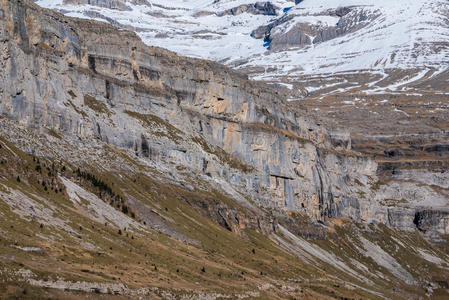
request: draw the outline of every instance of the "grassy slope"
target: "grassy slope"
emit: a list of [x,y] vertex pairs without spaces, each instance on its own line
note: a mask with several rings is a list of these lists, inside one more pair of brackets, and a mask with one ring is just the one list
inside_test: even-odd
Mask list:
[[[214,223],[185,200],[202,200],[210,198],[236,206],[233,202],[217,192],[188,191],[170,184],[158,182],[143,173],[129,174],[120,177],[110,173],[101,173],[93,166],[91,172],[122,193],[127,193],[174,221],[173,227],[193,239],[199,241],[201,245],[188,245],[152,230],[147,233],[127,232],[122,228],[120,235],[117,228],[98,223],[88,218],[81,207],[75,207],[64,190],[59,191],[60,184],[56,172],[76,179],[76,167],[69,164],[31,156],[19,150],[6,140],[2,139],[0,151],[2,161],[0,187],[5,191],[9,189],[18,190],[44,205],[56,207],[54,216],[66,221],[75,232],[69,233],[53,226],[41,225],[37,220],[26,220],[11,212],[12,208],[0,200],[0,229],[3,233],[0,242],[1,266],[4,276],[0,294],[26,296],[27,290],[33,291],[31,297],[36,297],[36,289],[11,274],[22,268],[29,269],[40,279],[51,281],[60,278],[70,281],[125,283],[129,288],[159,287],[175,293],[186,293],[190,290],[226,293],[243,293],[247,291],[256,291],[258,286],[268,283],[272,283],[275,289],[260,293],[260,297],[285,298],[288,294],[277,288],[285,278],[307,280],[315,270],[284,251],[262,234],[250,229],[242,229],[240,234],[231,232]],[[313,288],[305,287],[301,289],[298,284],[298,293],[315,297]],[[40,247],[43,251],[23,251],[14,247]],[[84,182],[84,186],[94,192],[99,192],[88,182]],[[57,291],[41,290],[42,295],[52,294],[59,295]],[[87,244],[95,245],[96,249],[88,249]],[[118,215],[123,213],[117,208]],[[46,181],[46,188],[41,184]]]
[[[250,228],[237,228],[233,233],[210,219],[210,206],[237,210],[244,215],[252,214],[215,190],[208,191],[200,190],[189,191],[164,180],[158,180],[159,172],[141,165],[138,161],[119,150],[109,147],[105,148],[107,159],[121,159],[130,165],[134,165],[136,171],[116,173],[94,164],[76,166],[64,161],[32,156],[21,151],[4,138],[0,138],[0,191],[7,194],[8,189],[17,190],[44,206],[52,209],[55,217],[65,221],[73,231],[68,232],[57,226],[42,225],[38,219],[20,218],[4,200],[0,201],[0,246],[2,282],[0,286],[0,293],[5,297],[20,298],[31,297],[81,298],[89,295],[73,291],[62,292],[58,290],[33,287],[15,272],[22,269],[32,270],[37,280],[54,281],[59,278],[69,282],[122,283],[131,289],[153,288],[151,297],[160,297],[167,292],[173,295],[196,295],[200,291],[230,295],[244,294],[249,291],[256,292],[257,298],[282,299],[293,297],[310,298],[378,298],[371,293],[345,283],[355,280],[332,266],[317,267],[308,264],[289,253],[268,237]],[[97,222],[89,218],[84,204],[75,205],[69,199],[64,186],[58,178],[57,173],[67,178],[71,178],[115,207],[118,214],[123,214],[123,205],[127,205],[126,197],[132,197],[140,201],[165,220],[172,228],[199,243],[187,244],[148,228],[146,232],[131,232]],[[315,241],[319,246],[337,255],[350,264],[349,257],[357,257],[349,239],[356,240],[352,233],[358,229],[356,225],[344,222],[333,229],[327,240]],[[411,269],[420,266],[431,276],[446,276],[440,269],[432,269],[431,265],[415,259],[416,255],[405,249],[400,250],[397,259],[411,264]],[[425,294],[422,289],[414,289],[388,279],[376,281],[376,290],[402,288],[413,294]],[[383,246],[387,248],[395,232],[382,227],[373,230]],[[77,174],[78,167],[103,182],[102,189]],[[418,235],[409,235],[412,243],[423,243],[422,248],[431,247]],[[140,221],[139,211],[128,210],[128,216]],[[38,247],[43,251],[23,251],[16,247]],[[368,258],[358,257],[369,265],[376,267]],[[124,197],[124,201],[114,201],[117,195]],[[360,287],[365,284],[355,281]],[[399,295],[392,293],[392,298]],[[270,289],[259,289],[264,286]]]

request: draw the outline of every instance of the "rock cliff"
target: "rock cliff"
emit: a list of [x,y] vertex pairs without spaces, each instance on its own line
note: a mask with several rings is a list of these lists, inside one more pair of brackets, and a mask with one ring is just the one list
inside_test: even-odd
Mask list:
[[[384,200],[392,192],[388,189],[379,191],[378,163],[372,158],[351,150],[351,139],[348,132],[329,132],[325,124],[318,123],[286,102],[282,93],[274,91],[265,84],[247,80],[246,76],[221,65],[209,61],[179,57],[169,51],[144,45],[134,33],[105,24],[81,19],[71,19],[51,11],[39,9],[29,2],[2,1],[1,35],[2,58],[1,114],[30,128],[54,130],[71,139],[100,140],[110,145],[133,151],[150,162],[162,165],[176,174],[176,168],[184,168],[215,183],[244,205],[274,209],[301,212],[321,221],[331,218],[345,217],[364,222],[379,222],[411,230],[416,227],[413,221],[414,207],[399,221],[391,213],[391,204]],[[441,197],[424,191],[421,196],[428,198]],[[447,233],[447,226],[438,226],[440,232]]]

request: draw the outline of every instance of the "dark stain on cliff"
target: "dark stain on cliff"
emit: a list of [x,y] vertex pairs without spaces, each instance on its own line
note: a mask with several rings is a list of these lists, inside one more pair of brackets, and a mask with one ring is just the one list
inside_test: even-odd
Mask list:
[[161,75],[162,74],[158,71],[152,70],[152,69],[141,66],[139,67],[139,71],[141,75],[142,76],[147,78],[150,80],[155,81],[160,79]]
[[111,98],[111,89],[112,91],[111,85],[109,80],[105,80],[105,85],[106,97],[109,101]]
[[150,155],[150,148],[148,142],[143,134],[141,136],[141,143],[142,155],[145,157],[149,157]]
[[14,25],[14,35],[19,35],[20,37],[20,46],[25,53],[30,53],[29,39],[25,22],[26,17],[26,13],[24,7],[20,5],[18,5],[13,7],[17,10],[16,11],[15,14],[12,14],[16,17],[13,19]]
[[95,57],[93,55],[89,55],[88,58],[88,64],[89,68],[92,72],[97,73],[96,70],[96,64]]

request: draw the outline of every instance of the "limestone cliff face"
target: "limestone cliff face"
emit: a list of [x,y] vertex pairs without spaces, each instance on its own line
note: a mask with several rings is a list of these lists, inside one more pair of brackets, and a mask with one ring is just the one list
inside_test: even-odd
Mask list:
[[40,8],[25,0],[1,0],[0,21],[1,80],[0,87],[0,110],[2,115],[42,132],[49,129],[54,130],[68,139],[100,140],[107,144],[133,151],[151,164],[170,174],[176,179],[177,170],[182,169],[209,179],[214,188],[225,190],[236,200],[247,205],[302,212],[323,221],[328,217],[346,217],[365,222],[377,221],[410,229],[415,227],[413,217],[403,218],[396,224],[387,207],[374,200],[376,191],[373,187],[378,182],[376,161],[350,151],[351,143],[348,133],[330,132],[283,101],[283,95],[261,83],[250,81],[243,75],[219,64],[208,61],[180,57],[166,50],[145,46],[135,34],[103,23],[69,18],[55,12]]

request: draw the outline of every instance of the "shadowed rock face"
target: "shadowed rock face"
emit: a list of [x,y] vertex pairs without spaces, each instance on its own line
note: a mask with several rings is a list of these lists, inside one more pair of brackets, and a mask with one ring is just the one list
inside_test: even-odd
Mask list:
[[444,234],[448,232],[449,222],[449,211],[428,210],[416,211],[413,222],[419,230],[426,232],[427,231],[431,231],[437,229],[437,231]]
[[377,164],[374,160],[351,151],[351,138],[346,132],[328,132],[325,128],[286,103],[282,94],[261,83],[250,81],[242,74],[213,62],[180,57],[163,49],[148,47],[133,33],[104,24],[91,21],[67,18],[60,14],[39,8],[28,1],[16,1],[2,0],[0,25],[1,51],[3,58],[1,62],[0,110],[3,115],[36,130],[53,129],[69,139],[100,140],[116,147],[132,150],[152,163],[164,164],[164,168],[185,167],[192,173],[211,178],[217,188],[227,190],[238,201],[262,207],[303,212],[318,220],[324,221],[328,218],[346,217],[365,222],[375,221],[410,229],[414,227],[413,218],[389,223],[389,209],[380,202],[391,190],[379,192],[373,188],[378,181]]

